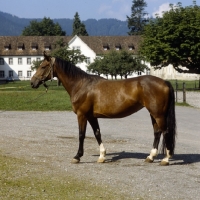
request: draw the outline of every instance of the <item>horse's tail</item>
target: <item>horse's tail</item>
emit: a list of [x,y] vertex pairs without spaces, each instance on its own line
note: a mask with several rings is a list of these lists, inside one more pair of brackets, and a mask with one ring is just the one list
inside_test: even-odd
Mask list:
[[174,90],[170,82],[168,81],[166,81],[166,83],[169,88],[169,98],[167,111],[166,115],[167,125],[167,129],[165,134],[164,132],[163,139],[162,151],[164,154],[166,150],[166,146],[169,151],[170,156],[171,155],[175,154],[174,153],[176,138],[176,124],[175,107],[175,99]]

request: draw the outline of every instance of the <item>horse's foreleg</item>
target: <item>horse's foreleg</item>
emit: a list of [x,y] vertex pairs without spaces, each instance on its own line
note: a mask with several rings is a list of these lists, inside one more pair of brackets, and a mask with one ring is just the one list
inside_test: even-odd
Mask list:
[[84,143],[86,128],[87,124],[87,120],[85,116],[83,115],[77,115],[78,117],[79,133],[79,146],[78,150],[77,155],[73,158],[72,163],[79,163],[80,161],[80,157],[82,157],[84,153]]
[[102,142],[100,130],[98,122],[99,121],[95,118],[92,118],[88,119],[88,120],[92,128],[96,139],[100,147],[100,155],[97,162],[101,163],[105,162],[106,150],[104,147],[103,143]]
[[151,151],[149,156],[147,156],[147,159],[146,157],[145,162],[149,162],[150,163],[154,161],[154,159],[158,154],[158,148],[160,140],[161,134],[162,133],[159,129],[157,124],[154,118],[151,116],[153,126],[154,130],[154,136],[153,149]]

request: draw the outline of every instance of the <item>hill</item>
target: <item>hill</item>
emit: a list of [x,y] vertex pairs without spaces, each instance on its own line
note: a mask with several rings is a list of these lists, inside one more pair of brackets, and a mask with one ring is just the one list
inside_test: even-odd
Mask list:
[[[89,19],[82,22],[85,24],[86,28],[87,31],[90,36],[112,36],[123,35],[127,35],[128,30],[127,23],[126,21],[122,21],[115,19],[102,19],[98,20],[94,19]],[[6,13],[0,11],[0,36],[17,36],[21,35],[23,29],[30,24],[30,21],[35,20],[40,21],[43,19],[34,19],[20,18],[16,16]],[[54,22],[58,22],[67,35],[71,35],[72,31],[73,19],[53,19]]]

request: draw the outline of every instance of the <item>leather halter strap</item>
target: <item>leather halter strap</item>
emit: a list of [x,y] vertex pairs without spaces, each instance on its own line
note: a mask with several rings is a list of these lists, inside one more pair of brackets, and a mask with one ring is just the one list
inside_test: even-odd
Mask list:
[[34,74],[33,76],[37,79],[44,82],[45,84],[45,81],[44,81],[49,75],[51,72],[51,80],[53,80],[53,68],[55,61],[55,57],[52,57],[50,62],[50,66],[47,72],[44,76],[43,79],[41,79],[37,76]]

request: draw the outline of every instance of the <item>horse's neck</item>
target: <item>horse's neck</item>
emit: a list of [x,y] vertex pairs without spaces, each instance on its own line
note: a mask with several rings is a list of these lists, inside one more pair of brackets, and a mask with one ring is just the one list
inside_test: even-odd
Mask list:
[[68,74],[61,69],[57,69],[56,72],[56,77],[59,79],[63,86],[66,90],[70,96],[76,91],[78,90],[76,89],[80,87],[77,87],[80,85],[81,79],[79,79],[76,77],[74,77],[67,75]]

